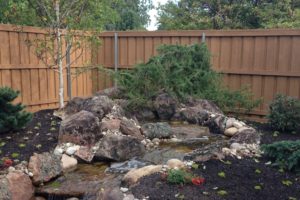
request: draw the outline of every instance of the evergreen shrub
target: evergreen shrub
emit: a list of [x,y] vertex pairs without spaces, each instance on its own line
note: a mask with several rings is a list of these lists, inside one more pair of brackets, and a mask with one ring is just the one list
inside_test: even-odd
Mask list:
[[25,111],[24,110],[25,106],[20,103],[16,104],[11,103],[18,97],[19,93],[19,92],[7,87],[4,87],[0,88],[0,133],[2,133],[10,131],[17,130],[23,127],[31,120],[32,116],[32,114]]
[[166,92],[182,102],[189,96],[211,100],[224,110],[233,111],[236,109],[243,109],[248,111],[257,106],[261,102],[257,101],[252,101],[252,95],[247,88],[243,88],[237,91],[231,91],[222,85],[222,76],[214,71],[212,69],[210,52],[205,44],[195,44],[190,46],[172,45],[163,45],[158,48],[158,55],[151,57],[147,63],[143,64],[139,64],[132,70],[124,70],[116,74],[116,78],[118,82],[118,86],[123,89],[125,94],[130,101],[130,105],[136,108],[147,105],[151,107],[151,100],[157,96],[160,92]]
[[271,103],[269,107],[269,110],[268,121],[270,125],[274,130],[281,131],[299,131],[300,127],[300,100],[295,98],[279,94],[275,98]]

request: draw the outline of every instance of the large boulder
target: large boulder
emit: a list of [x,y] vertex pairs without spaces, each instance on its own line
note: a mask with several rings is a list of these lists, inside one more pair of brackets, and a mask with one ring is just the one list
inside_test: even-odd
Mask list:
[[176,110],[176,104],[177,104],[174,98],[172,98],[169,94],[165,93],[158,95],[153,103],[155,109],[157,113],[159,118],[162,120],[167,120],[171,119],[174,114]]
[[260,142],[260,136],[258,132],[253,128],[247,127],[243,127],[238,130],[238,131],[230,140],[231,143],[237,143],[244,144],[242,143],[251,144],[259,144]]
[[99,120],[93,113],[86,111],[83,110],[69,117],[61,122],[61,124],[59,132],[59,143],[65,143],[69,142],[74,144],[91,146],[98,142],[101,137],[102,137],[102,133],[101,133]]
[[204,110],[208,111],[208,112],[216,114],[220,114],[223,115],[223,113],[221,109],[214,103],[211,101],[203,99],[199,99],[189,98],[187,102],[187,105],[190,107],[199,107]]
[[199,106],[193,106],[195,107],[191,107],[183,108],[180,112],[181,120],[186,121],[193,124],[200,124],[200,125],[204,123],[209,117],[209,116],[208,112],[201,107]]
[[80,97],[73,97],[75,98],[71,99],[63,109],[61,109],[54,111],[54,116],[56,116],[62,119],[63,120],[76,113],[82,110],[84,105],[85,99]]
[[4,175],[0,180],[0,199],[3,200],[30,200],[33,198],[34,194],[34,188],[30,179],[29,176],[20,171],[12,171],[7,174],[6,177]]
[[120,125],[121,121],[120,119],[110,119],[104,118],[100,124],[101,124],[101,131],[106,131],[110,130],[112,131],[116,131],[120,129]]
[[169,124],[164,122],[161,122],[157,123],[148,123],[144,124],[141,128],[143,135],[150,139],[159,138],[170,138],[172,135],[172,130]]
[[42,183],[48,182],[62,173],[62,170],[61,161],[59,157],[49,153],[37,154],[35,153],[34,155],[30,157],[29,166],[28,164],[28,169],[33,175],[32,180],[35,185],[38,185]]
[[131,119],[123,118],[120,124],[120,130],[123,134],[132,136],[137,138],[141,140],[143,139],[143,137],[141,133],[140,128],[137,123],[133,120]]
[[93,97],[85,100],[85,101],[82,109],[88,111],[92,113],[96,116],[101,120],[106,114],[110,113],[114,105],[113,101],[108,97],[106,96],[95,96]]
[[152,174],[160,172],[162,169],[162,165],[150,165],[137,169],[133,169],[128,172],[123,178],[122,182],[126,185],[130,186],[136,184],[140,178],[145,177],[143,176],[148,176]]
[[137,156],[143,155],[145,151],[145,147],[144,146],[137,138],[129,136],[117,135],[113,134],[109,134],[104,136],[99,144],[99,148],[96,152],[95,155],[95,159],[98,160],[109,160],[120,161],[124,161]]

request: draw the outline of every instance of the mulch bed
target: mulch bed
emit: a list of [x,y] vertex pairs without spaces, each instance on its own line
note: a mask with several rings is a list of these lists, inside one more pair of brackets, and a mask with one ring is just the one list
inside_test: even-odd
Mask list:
[[[217,200],[221,199],[236,200],[289,200],[300,199],[300,176],[294,173],[288,172],[281,172],[276,168],[266,164],[269,160],[265,157],[260,158],[258,163],[253,159],[249,158],[240,160],[229,157],[224,161],[230,161],[232,164],[226,164],[217,160],[211,160],[204,163],[201,163],[199,169],[193,170],[193,174],[204,177],[206,182],[201,186],[189,185],[180,186],[169,184],[161,178],[160,174],[155,174],[142,178],[139,184],[132,188],[132,192],[136,197],[141,199],[147,197],[151,200],[171,200],[175,199],[200,200]],[[297,134],[281,133],[274,137],[273,135],[274,131],[272,130],[265,124],[255,123],[250,123],[262,133],[262,143],[267,144],[284,140],[300,140],[300,132]],[[291,181],[293,185],[287,186],[281,182],[287,180]],[[218,172],[224,172],[227,178],[222,178],[218,176]],[[221,190],[227,191],[227,195],[222,196],[217,193]],[[260,190],[254,188],[256,186],[261,186]],[[261,171],[260,175],[254,171]],[[201,167],[205,166],[205,170]]]
[[23,129],[17,132],[13,132],[2,134],[0,134],[0,159],[6,157],[15,160],[24,161],[22,160],[28,161],[30,157],[34,152],[38,153],[50,151],[50,150],[54,149],[57,143],[58,132],[59,130],[60,119],[54,116],[53,115],[53,110],[44,110],[35,113],[31,122]]

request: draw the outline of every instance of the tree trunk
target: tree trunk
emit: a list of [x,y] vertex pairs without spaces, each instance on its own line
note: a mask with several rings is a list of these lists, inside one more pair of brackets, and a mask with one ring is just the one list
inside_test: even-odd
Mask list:
[[56,18],[57,22],[56,27],[57,47],[57,62],[59,74],[59,108],[63,108],[64,106],[64,86],[63,71],[62,52],[62,45],[60,27],[60,11],[59,0],[56,0],[55,2]]

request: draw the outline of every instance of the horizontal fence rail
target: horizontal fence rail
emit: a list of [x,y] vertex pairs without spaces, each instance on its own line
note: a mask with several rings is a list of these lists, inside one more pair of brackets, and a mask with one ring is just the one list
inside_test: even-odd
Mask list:
[[[104,32],[99,36],[102,41],[100,46],[93,51],[90,49],[86,50],[82,57],[72,67],[73,71],[82,67],[85,62],[113,69],[117,66],[120,69],[131,69],[138,63],[144,63],[152,56],[157,54],[156,48],[163,44],[173,44],[188,45],[201,42],[203,33],[205,34],[205,42],[211,51],[213,68],[224,75],[224,85],[235,91],[244,85],[248,85],[256,98],[263,98],[263,104],[252,112],[253,117],[264,117],[268,111],[268,105],[277,93],[284,94],[300,98],[300,30],[242,30],[198,31],[157,31],[153,32],[143,31],[111,32]],[[34,111],[49,108],[56,108],[58,104],[58,74],[50,69],[46,68],[34,55],[29,47],[23,42],[27,38],[38,38],[45,37],[46,32],[40,28],[31,27],[17,28],[11,25],[0,25],[0,86],[9,86],[22,91],[18,101],[28,105],[29,110]],[[113,86],[113,82],[108,75],[95,69],[81,74],[72,80],[72,96],[91,96],[93,92]],[[76,57],[76,51],[71,58]],[[117,35],[117,44],[114,43]]]

